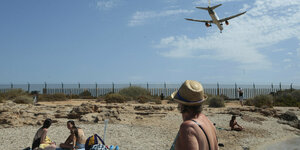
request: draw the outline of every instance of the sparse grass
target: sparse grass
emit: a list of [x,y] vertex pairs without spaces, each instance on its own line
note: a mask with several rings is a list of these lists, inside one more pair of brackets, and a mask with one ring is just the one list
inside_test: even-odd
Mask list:
[[33,98],[29,96],[25,96],[24,95],[16,97],[13,101],[18,104],[33,104]]
[[0,97],[0,103],[4,103],[5,102],[3,97]]
[[0,97],[2,97],[4,99],[8,100],[12,100],[19,96],[25,96],[23,95],[27,96],[28,94],[21,89],[12,89],[8,91],[3,93],[0,93]]
[[138,102],[141,103],[153,102],[157,104],[161,104],[162,103],[160,99],[156,97],[148,96],[139,96],[137,99]]
[[105,99],[106,103],[124,103],[126,99],[125,98],[124,96],[118,93],[112,93],[107,95],[106,94]]
[[65,94],[61,93],[57,93],[55,94],[43,94],[39,95],[38,100],[39,101],[65,101],[67,98]]
[[208,98],[207,102],[208,100],[209,106],[210,107],[218,108],[221,107],[225,107],[224,101],[223,97],[218,96],[214,96],[210,98]]

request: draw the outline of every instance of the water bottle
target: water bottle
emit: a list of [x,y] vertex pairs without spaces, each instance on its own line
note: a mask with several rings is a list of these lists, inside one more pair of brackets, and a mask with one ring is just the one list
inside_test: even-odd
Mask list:
[[117,145],[115,148],[115,150],[119,150],[119,146]]

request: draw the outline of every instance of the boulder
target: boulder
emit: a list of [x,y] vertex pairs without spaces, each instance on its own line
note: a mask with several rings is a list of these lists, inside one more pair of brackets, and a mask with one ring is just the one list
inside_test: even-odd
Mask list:
[[284,113],[279,116],[279,118],[287,121],[298,121],[298,118],[294,112],[288,111]]

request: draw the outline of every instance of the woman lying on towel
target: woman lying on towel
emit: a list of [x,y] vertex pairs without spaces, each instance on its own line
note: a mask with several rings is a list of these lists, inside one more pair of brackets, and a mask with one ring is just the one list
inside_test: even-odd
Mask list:
[[80,128],[76,127],[74,121],[68,121],[67,123],[67,127],[70,131],[71,134],[70,135],[65,142],[60,144],[60,148],[66,149],[79,150],[83,149],[84,150],[85,146],[86,139],[83,130]]
[[43,126],[39,129],[38,130],[36,133],[34,137],[32,146],[32,150],[42,149],[47,150],[55,150],[56,148],[56,147],[55,143],[51,141],[49,137],[47,135],[48,129],[51,125],[52,121],[51,119],[46,119],[43,124]]

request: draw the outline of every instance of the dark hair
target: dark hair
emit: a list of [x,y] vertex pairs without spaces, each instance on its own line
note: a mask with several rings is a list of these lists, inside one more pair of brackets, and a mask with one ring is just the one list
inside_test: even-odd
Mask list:
[[182,113],[189,112],[195,115],[200,114],[202,111],[203,110],[202,105],[193,106],[189,106],[180,104],[180,112]]
[[48,118],[44,121],[42,128],[49,128],[51,126],[52,122],[52,120]]
[[70,121],[66,122],[72,124],[73,127],[77,127],[75,126],[75,122],[72,120],[68,120]]
[[235,120],[237,118],[235,117],[237,116],[233,115],[231,120]]
[[75,137],[78,138],[78,128],[74,126],[73,128],[72,126],[71,133],[75,134]]

